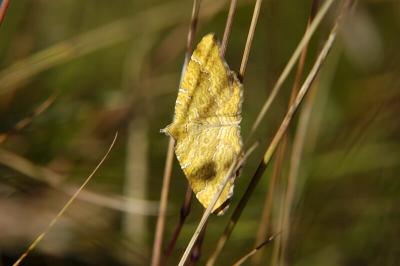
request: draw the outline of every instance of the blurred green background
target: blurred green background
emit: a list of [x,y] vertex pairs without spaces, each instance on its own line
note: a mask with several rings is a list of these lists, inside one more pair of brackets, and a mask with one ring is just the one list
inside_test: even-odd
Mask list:
[[[171,121],[183,59],[192,1],[133,1],[12,0],[0,33],[0,265],[10,265],[45,227],[102,157],[117,130],[120,136],[109,157],[81,196],[35,250],[25,260],[24,265],[148,265],[150,260],[168,138],[158,131]],[[400,265],[400,96],[400,2],[395,0],[360,0],[347,20],[318,79],[299,169],[287,254],[287,265]],[[312,1],[282,1],[272,0],[263,2],[244,82],[242,134],[245,138],[262,105],[305,30]],[[264,148],[270,141],[286,111],[293,79],[292,73],[256,135],[262,143],[251,156],[237,181],[230,211],[222,217],[212,216],[208,225],[200,265],[204,264],[256,168]],[[221,256],[218,265],[229,265],[253,248],[271,175],[271,166],[263,177]],[[255,1],[239,1],[226,56],[231,69],[238,71]],[[214,32],[221,40],[229,5],[228,1],[202,1],[196,44],[205,33]],[[168,242],[179,219],[179,211],[186,189],[186,180],[175,159],[172,179],[164,245]],[[179,239],[170,264],[175,266],[203,212],[200,204],[194,199],[191,213]],[[311,41],[306,64],[307,72],[327,34],[337,9],[336,4]],[[282,190],[278,190],[273,205],[271,227],[276,228]],[[270,265],[273,244],[264,248],[263,265]],[[298,118],[297,114],[290,129],[288,147],[292,146]],[[287,177],[289,161],[289,155],[284,161],[282,180]]]

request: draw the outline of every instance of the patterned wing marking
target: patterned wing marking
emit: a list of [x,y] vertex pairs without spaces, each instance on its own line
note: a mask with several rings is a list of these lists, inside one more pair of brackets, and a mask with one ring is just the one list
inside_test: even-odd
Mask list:
[[[220,183],[225,176],[231,164],[240,151],[241,143],[239,127],[229,126],[224,127],[204,128],[193,133],[189,131],[186,136],[179,139],[176,146],[176,154],[183,169],[196,196],[205,208],[209,206],[213,196],[216,192]],[[231,197],[234,179],[232,178],[230,182],[225,188],[216,205],[213,210],[214,211],[220,207],[223,203]]]

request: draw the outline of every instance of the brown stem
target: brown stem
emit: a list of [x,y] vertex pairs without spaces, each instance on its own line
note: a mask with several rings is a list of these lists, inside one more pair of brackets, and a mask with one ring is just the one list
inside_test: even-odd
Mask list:
[[230,5],[229,11],[227,19],[223,37],[221,47],[221,56],[224,57],[226,51],[227,45],[229,38],[232,26],[237,4],[237,0],[231,0]]
[[[283,160],[283,155],[282,149],[286,149],[287,142],[287,138],[284,138],[278,148],[271,178],[269,184],[268,192],[265,198],[263,212],[256,239],[255,246],[263,239],[270,229],[270,217],[272,210],[272,204],[275,192],[278,185],[278,180],[281,175],[281,172]],[[262,256],[262,252],[258,252],[253,258],[253,262],[257,265],[260,261]]]
[[151,265],[156,266],[160,265],[161,259],[161,251],[163,238],[163,234],[165,225],[165,220],[168,202],[168,196],[170,184],[172,170],[173,164],[173,148],[176,142],[171,138],[170,138],[167,152],[166,161],[164,172],[163,183],[162,187],[160,204],[159,211],[156,228],[154,245],[153,246],[152,261]]
[[274,238],[274,236],[272,236],[270,237],[262,242],[263,243],[259,244],[249,252],[241,258],[236,262],[232,265],[235,266],[239,266],[243,264],[246,261],[252,256],[258,252],[261,248],[268,244],[272,242]]
[[[303,141],[307,128],[315,93],[318,87],[314,85],[306,99],[305,105],[299,117],[299,121],[292,148],[292,152],[290,157],[289,172],[287,179],[287,186],[283,204],[283,213],[279,222],[282,233],[280,253],[279,256],[279,265],[285,264],[287,245],[290,232],[290,226],[291,212],[293,207],[295,192],[297,181],[297,174],[300,162],[300,158],[303,148]],[[316,10],[318,7],[319,1],[313,1],[312,8],[308,23],[308,28],[314,17]],[[302,72],[296,74],[296,82],[300,82]],[[302,71],[304,66],[304,61],[306,50],[303,50],[302,55],[304,54],[303,59],[303,66],[297,70]],[[342,8],[346,7],[345,3]],[[340,19],[340,14],[338,19]]]
[[296,48],[272,89],[269,97],[262,107],[250,131],[249,136],[253,135],[260,124],[262,120],[265,116],[277,94],[282,86],[284,82],[287,78],[291,70],[299,57],[304,46],[307,45],[319,24],[326,14],[331,5],[333,4],[334,0],[326,0],[324,4],[319,11],[315,17],[309,28],[303,36],[300,42]]
[[[271,179],[267,194],[265,200],[263,213],[256,239],[256,243],[260,242],[262,238],[266,235],[270,223],[269,222],[272,204],[274,196],[276,181],[280,176],[281,170],[276,168],[282,168],[283,161],[285,157],[286,149],[287,145],[287,135],[286,133],[277,151],[276,159],[274,163],[274,170]],[[301,85],[301,81],[304,69],[305,61],[307,53],[308,47],[307,43],[303,48],[300,57],[296,72],[295,77],[294,83],[292,87],[291,94],[289,102],[288,107],[292,104],[296,96]],[[314,0],[312,4],[311,11],[307,22],[306,33],[309,28],[311,23],[315,16],[318,6],[319,0]],[[263,252],[259,252],[257,256],[254,256],[254,262],[259,263]]]
[[34,110],[31,115],[28,116],[24,118],[15,124],[15,126],[6,132],[2,133],[0,133],[0,143],[3,143],[9,136],[18,132],[30,125],[37,116],[38,116],[48,109],[53,103],[56,97],[55,93],[49,97],[42,103],[36,108]]
[[[67,184],[62,182],[68,179],[67,177],[57,173],[48,168],[37,165],[33,163],[25,158],[18,155],[3,148],[0,148],[0,164],[14,170],[31,179],[57,191],[70,196],[78,189],[75,185]],[[127,199],[118,195],[113,195],[100,193],[86,189],[80,193],[78,200],[99,206],[123,212],[134,213],[139,213],[143,215],[155,215],[157,212],[157,207],[156,202],[145,201],[136,199],[135,205],[130,207],[126,204]]]
[[[162,248],[163,236],[165,225],[165,220],[168,203],[168,197],[173,165],[173,156],[175,143],[174,139],[170,137],[167,153],[162,186],[160,205],[159,215],[157,221],[155,237],[153,248],[152,259],[151,266],[159,266],[161,261],[161,252]],[[184,70],[192,52],[193,43],[194,35],[196,31],[197,23],[198,19],[201,0],[194,0],[193,4],[191,20],[190,27],[188,32],[187,41],[187,49],[183,66],[181,74],[181,79],[183,75]]]
[[191,266],[195,265],[199,260],[201,256],[201,252],[202,246],[206,231],[207,226],[207,222],[203,229],[193,248],[188,265]]
[[295,113],[314,80],[331,48],[336,36],[337,28],[337,22],[336,22],[327,40],[314,65],[302,86],[294,102],[289,109],[284,118],[280,126],[270,144],[265,151],[264,156],[259,165],[238,205],[235,209],[227,225],[223,234],[217,243],[217,247],[207,263],[207,265],[214,265],[215,262],[224,245],[231,234],[243,210],[251,196],[255,188],[268,165],[280,142],[283,136],[286,132],[291,121]]
[[251,23],[248,34],[244,51],[239,72],[239,80],[243,80],[247,65],[251,48],[253,41],[255,30],[257,24],[260,11],[262,2],[262,0],[257,0],[254,9],[252,18]]
[[188,183],[187,187],[184,201],[181,208],[180,213],[180,219],[178,223],[175,228],[173,235],[169,243],[165,253],[165,259],[163,264],[166,264],[165,263],[170,256],[175,246],[175,245],[186,219],[190,212],[192,199],[192,195],[193,193],[191,188],[189,184]]
[[9,5],[9,0],[3,0],[1,5],[0,8],[0,25],[1,25],[4,19],[8,9]]

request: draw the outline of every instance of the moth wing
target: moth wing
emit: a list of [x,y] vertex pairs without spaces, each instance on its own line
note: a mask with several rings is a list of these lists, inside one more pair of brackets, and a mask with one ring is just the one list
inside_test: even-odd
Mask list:
[[[200,130],[197,126],[193,125],[189,128],[195,132],[190,132],[184,137],[177,140],[176,153],[180,164],[188,180],[193,191],[198,199],[205,208],[209,206],[222,181],[226,175],[234,159],[240,151],[241,147],[240,128],[237,126],[230,126],[202,125]],[[224,189],[213,210],[213,213],[220,208],[231,196],[233,192],[233,188],[234,176]]]

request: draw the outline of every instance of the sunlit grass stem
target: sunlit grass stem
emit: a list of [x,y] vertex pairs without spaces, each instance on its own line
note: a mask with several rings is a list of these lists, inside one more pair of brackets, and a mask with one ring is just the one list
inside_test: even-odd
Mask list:
[[217,247],[207,263],[208,266],[215,264],[216,260],[227,240],[231,234],[242,212],[254,190],[258,182],[263,174],[276,150],[276,149],[287,129],[292,119],[294,114],[308,91],[312,83],[320,69],[335,39],[337,30],[337,24],[336,22],[325,44],[307,77],[293,103],[286,114],[280,126],[270,144],[267,148],[261,161],[247,188],[238,205],[235,209],[227,225],[223,234],[217,243]]

